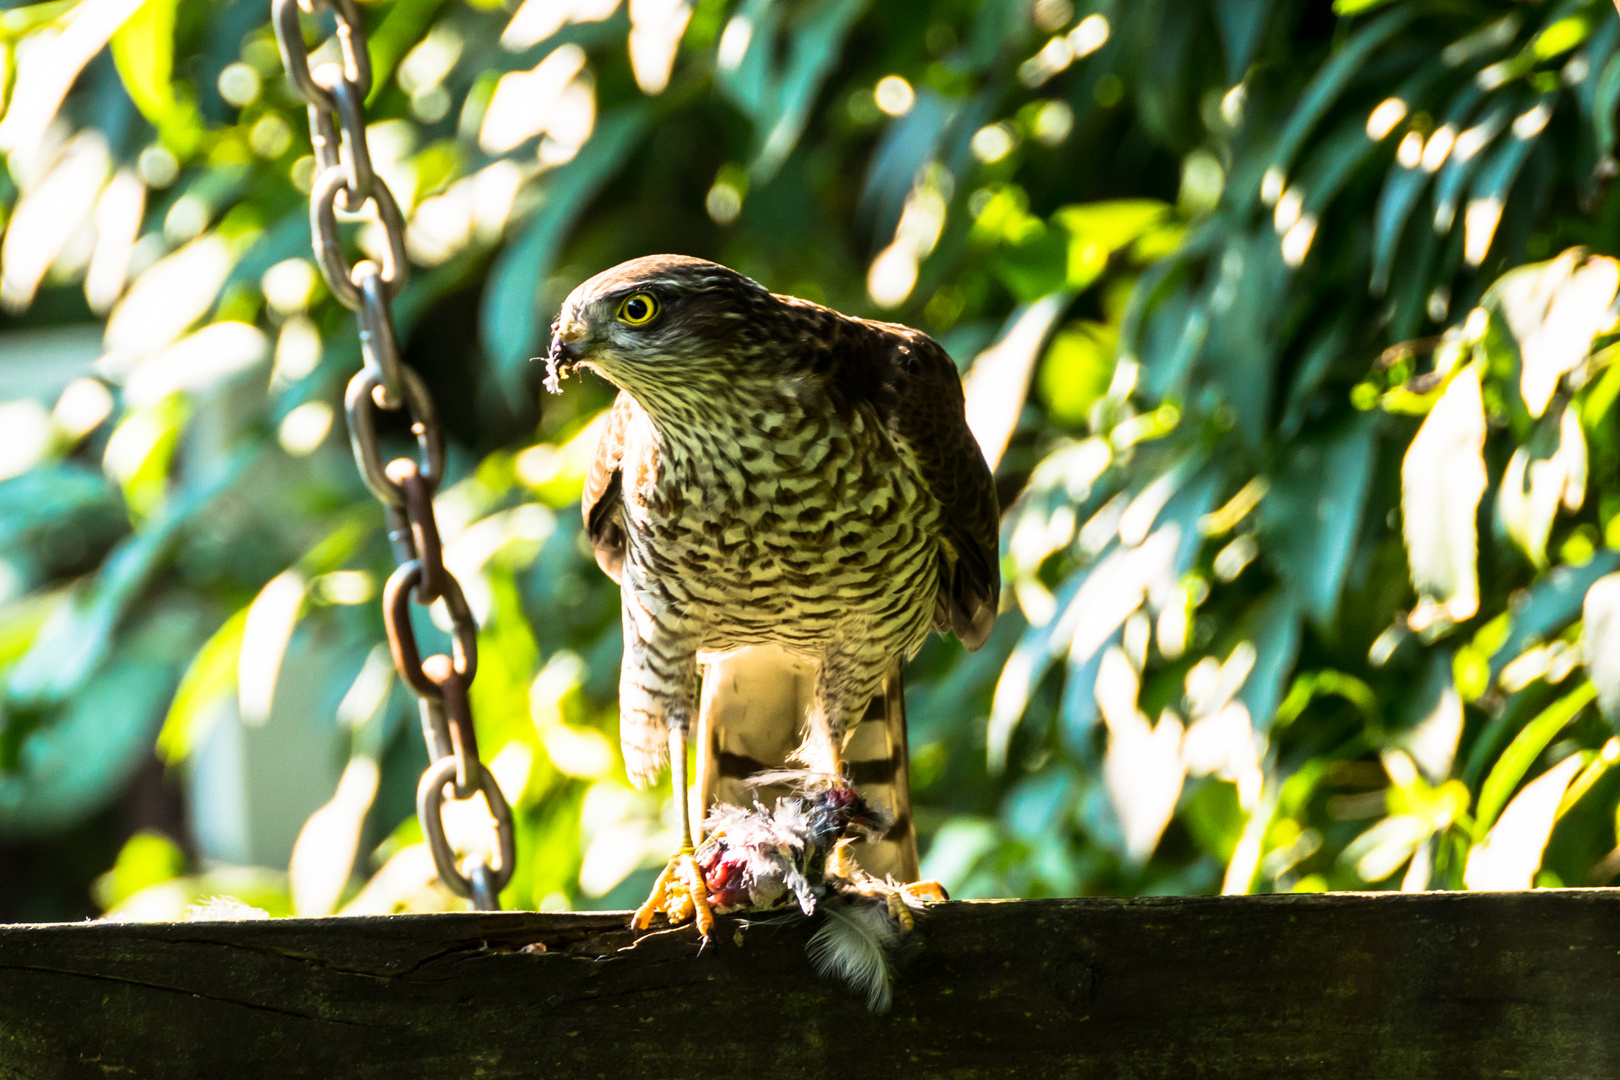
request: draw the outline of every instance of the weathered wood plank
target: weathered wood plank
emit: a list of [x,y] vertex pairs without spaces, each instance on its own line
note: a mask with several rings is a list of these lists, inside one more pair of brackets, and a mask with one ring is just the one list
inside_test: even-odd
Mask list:
[[[416,1077],[748,1078],[911,1077],[1483,1077],[1592,1078],[1620,1073],[1620,890],[1561,890],[1506,894],[1349,895],[954,903],[932,910],[922,931],[926,946],[903,975],[892,1013],[872,1017],[849,991],[813,976],[802,952],[810,927],[722,919],[716,943],[699,954],[690,929],[630,938],[621,916],[510,913],[182,924],[67,924],[0,927],[0,1077]],[[540,940],[548,952],[517,951]]]

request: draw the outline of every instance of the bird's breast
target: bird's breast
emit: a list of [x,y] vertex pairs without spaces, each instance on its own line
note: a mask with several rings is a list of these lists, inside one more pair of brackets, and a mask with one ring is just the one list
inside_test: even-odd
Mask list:
[[885,612],[910,626],[920,605],[933,603],[939,506],[896,450],[873,416],[858,410],[848,415],[812,411],[790,398],[743,415],[743,422],[702,424],[676,432],[651,429],[646,440],[628,439],[624,467],[626,525],[635,577],[702,621],[731,627],[719,636],[739,640],[798,628],[811,635],[843,619]]

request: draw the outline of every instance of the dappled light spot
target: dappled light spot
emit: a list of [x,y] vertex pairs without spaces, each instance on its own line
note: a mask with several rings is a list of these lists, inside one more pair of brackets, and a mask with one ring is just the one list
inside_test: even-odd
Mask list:
[[1304,202],[1304,194],[1297,184],[1288,188],[1277,202],[1273,217],[1274,229],[1279,234],[1284,234],[1301,219]]
[[217,80],[217,87],[221,96],[228,104],[240,108],[250,105],[259,98],[261,87],[261,81],[258,73],[251,65],[239,61],[226,65],[221,71]]
[[42,404],[30,399],[0,403],[0,480],[18,476],[30,470],[43,459],[50,446],[53,431],[50,414]]
[[1297,268],[1302,265],[1314,242],[1318,223],[1314,214],[1306,214],[1291,226],[1284,235],[1281,242],[1281,250],[1284,263],[1291,268]]
[[1121,648],[1116,646],[1104,652],[1095,686],[1096,699],[1109,734],[1103,766],[1104,781],[1123,833],[1126,859],[1137,864],[1144,863],[1152,854],[1173,813],[1186,773],[1181,757],[1183,725],[1173,711],[1166,709],[1154,726],[1136,705],[1140,679]]
[[899,75],[889,75],[879,79],[874,88],[874,100],[881,111],[892,117],[901,117],[910,111],[915,101],[915,94],[909,82]]
[[1403,168],[1414,169],[1421,165],[1424,143],[1423,136],[1416,131],[1408,131],[1397,147],[1396,157],[1397,161]]
[[603,21],[613,15],[619,5],[619,0],[524,0],[500,36],[500,45],[510,52],[522,52],[542,42],[570,23],[583,23]]
[[1035,113],[1030,128],[1032,137],[1044,146],[1055,146],[1066,140],[1073,128],[1074,119],[1072,107],[1066,102],[1059,100],[1051,100],[1041,104]]
[[278,430],[278,440],[283,449],[291,456],[302,457],[314,452],[325,440],[331,429],[334,417],[332,407],[323,401],[308,401],[294,408],[283,419]]
[[357,729],[374,718],[387,703],[388,695],[394,683],[395,673],[388,647],[378,644],[369,651],[359,671],[338,705],[335,716],[338,722],[346,728]]
[[734,72],[741,64],[752,41],[753,33],[753,22],[747,15],[739,14],[732,17],[727,23],[721,36],[717,53],[717,65],[722,72]]
[[96,237],[84,284],[86,299],[92,311],[104,315],[116,302],[125,286],[145,204],[146,188],[139,178],[126,169],[119,171],[102,191],[95,210]]
[[1457,132],[1452,125],[1446,124],[1435,130],[1424,145],[1420,160],[1420,166],[1425,172],[1432,173],[1437,172],[1452,150],[1457,138]]
[[1094,13],[1085,17],[1068,35],[1068,40],[1076,59],[1085,57],[1103,46],[1109,39],[1111,29],[1107,17],[1099,13]]
[[267,583],[250,605],[244,626],[237,668],[238,709],[242,722],[250,726],[264,725],[270,718],[285,655],[304,604],[306,580],[297,570],[287,569]]
[[1502,200],[1493,196],[1469,200],[1464,216],[1465,239],[1464,244],[1465,262],[1470,266],[1479,266],[1484,260],[1490,249],[1502,212]]
[[113,396],[104,383],[95,378],[81,377],[70,382],[59,397],[51,415],[57,430],[70,440],[81,439],[101,424],[112,412],[114,405]]
[[222,237],[212,235],[199,238],[151,265],[138,276],[107,319],[106,340],[110,355],[102,362],[110,375],[122,375],[136,359],[168,346],[205,313],[212,304],[234,261],[229,245]]
[[357,756],[350,759],[341,776],[335,793],[329,801],[310,815],[299,834],[291,855],[288,870],[294,913],[303,917],[332,915],[349,880],[359,848],[361,830],[377,792],[380,771],[375,760],[367,756]]
[[152,404],[178,391],[202,391],[258,365],[270,355],[270,344],[263,332],[248,323],[221,322],[209,325],[177,343],[137,363],[125,378],[124,395],[126,400],[136,406]]
[[322,341],[317,329],[311,320],[300,314],[291,316],[284,321],[278,336],[274,355],[273,384],[284,385],[299,381],[311,374],[319,363],[322,353]]
[[141,180],[150,187],[159,189],[169,186],[178,177],[179,165],[172,151],[160,143],[155,143],[142,150],[137,160],[137,172]]
[[304,311],[308,306],[317,286],[317,271],[309,259],[298,257],[280,261],[265,272],[261,279],[261,290],[270,308],[280,315],[287,316]]
[[[565,112],[578,110],[578,102],[568,98],[568,91],[585,71],[586,53],[579,45],[567,44],[555,49],[530,70],[506,73],[498,82],[483,118],[478,137],[479,146],[488,154],[505,154],[531,138],[555,130],[567,131],[570,140],[578,135],[579,118],[563,116]],[[584,142],[581,136],[573,145]]]
[[1472,616],[1478,608],[1476,509],[1487,484],[1481,453],[1486,433],[1479,372],[1472,364],[1456,375],[1425,420],[1407,451],[1402,466],[1402,521],[1413,583],[1419,594],[1419,602],[1407,619],[1412,629],[1421,632],[1433,625],[1459,622]]
[[1016,146],[1016,132],[1005,122],[984,126],[976,132],[970,144],[974,156],[986,164],[992,164],[1005,158]]
[[680,42],[692,15],[692,5],[686,0],[629,0],[629,12],[632,26],[628,44],[634,77],[642,92],[649,95],[661,94],[668,84]]
[[1552,109],[1543,101],[1514,119],[1511,129],[1515,138],[1527,141],[1540,134],[1551,117]]
[[57,261],[83,231],[94,229],[92,216],[113,163],[105,139],[97,130],[74,136],[55,165],[38,184],[25,191],[12,214],[0,246],[0,306],[15,312],[28,305],[53,262]]
[[396,74],[396,82],[411,99],[413,111],[427,122],[439,118],[422,116],[423,106],[438,91],[447,110],[450,95],[442,92],[442,83],[455,67],[463,53],[465,42],[461,31],[451,20],[442,20],[401,59]]
[[1400,97],[1390,97],[1383,101],[1370,112],[1366,126],[1366,133],[1371,140],[1381,140],[1389,134],[1400,121],[1404,119],[1408,111],[1408,104]]
[[1493,891],[1531,888],[1566,789],[1583,763],[1580,754],[1574,754],[1555,765],[1525,787],[1508,805],[1485,839],[1469,853],[1463,880],[1468,889]]

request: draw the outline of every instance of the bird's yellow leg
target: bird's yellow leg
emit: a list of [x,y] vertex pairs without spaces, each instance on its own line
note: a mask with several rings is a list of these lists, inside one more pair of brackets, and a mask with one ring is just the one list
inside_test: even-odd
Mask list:
[[686,733],[684,725],[672,725],[670,732],[670,753],[672,780],[681,834],[680,847],[660,874],[647,901],[637,909],[632,921],[633,929],[646,929],[656,912],[662,911],[673,925],[694,917],[700,935],[708,938],[715,922],[708,902],[707,887],[695,860],[690,823],[690,799],[686,778]]

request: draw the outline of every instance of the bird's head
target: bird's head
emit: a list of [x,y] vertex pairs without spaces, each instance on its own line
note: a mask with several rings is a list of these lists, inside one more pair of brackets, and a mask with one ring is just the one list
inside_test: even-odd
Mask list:
[[554,324],[549,354],[547,388],[558,393],[558,380],[578,365],[589,368],[641,399],[679,395],[688,388],[700,392],[707,382],[745,374],[756,335],[749,330],[766,322],[780,302],[758,283],[719,264],[685,256],[659,255],[630,260],[590,278],[568,295]]

